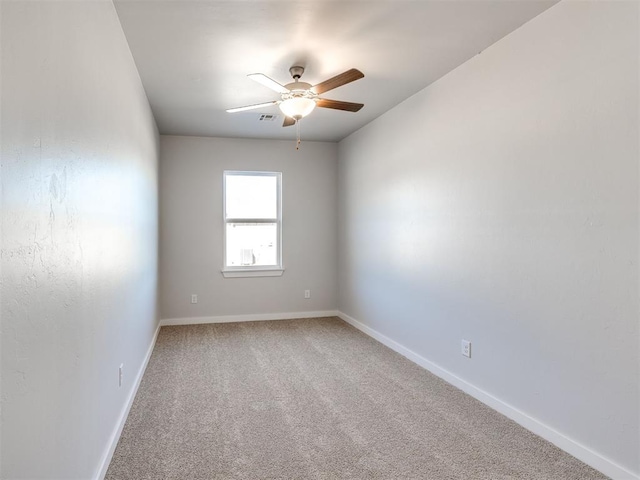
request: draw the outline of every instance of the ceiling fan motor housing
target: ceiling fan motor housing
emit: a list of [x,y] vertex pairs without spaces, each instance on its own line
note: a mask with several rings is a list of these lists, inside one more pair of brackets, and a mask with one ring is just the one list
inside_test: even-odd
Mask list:
[[290,91],[282,94],[283,99],[288,96],[297,97],[303,96],[314,97],[317,95],[310,90],[312,86],[309,83],[296,81],[297,82],[292,82],[284,86]]

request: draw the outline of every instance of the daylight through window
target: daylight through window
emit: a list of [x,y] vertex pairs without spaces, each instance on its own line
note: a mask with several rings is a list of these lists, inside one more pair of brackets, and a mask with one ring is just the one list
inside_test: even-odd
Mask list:
[[242,271],[251,270],[281,269],[281,172],[235,172],[226,171],[224,175],[225,269]]

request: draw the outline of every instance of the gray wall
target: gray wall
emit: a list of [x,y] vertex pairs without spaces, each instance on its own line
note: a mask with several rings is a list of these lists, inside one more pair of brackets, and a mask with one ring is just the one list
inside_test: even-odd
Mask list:
[[[158,137],[151,111],[111,1],[57,1],[1,1],[2,125],[2,180],[1,441],[1,478],[93,478],[97,473],[156,328],[157,250],[157,171]],[[124,362],[124,385],[118,388],[118,366]]]
[[[640,470],[638,287],[638,69],[638,4],[634,2],[562,2],[351,136],[339,143],[339,310],[596,453],[637,474]],[[473,341],[471,360],[460,355],[462,338]]]
[[[337,245],[336,221],[337,147],[335,143],[303,142],[298,152],[293,141],[282,141],[169,136],[161,136],[160,197],[161,212],[160,245],[160,306],[162,319],[301,312],[335,310],[337,303],[336,273]],[[223,170],[258,170],[283,172],[283,263],[285,271],[282,277],[224,278],[221,273],[223,259],[222,178]],[[191,293],[199,296],[198,304],[190,304]],[[304,289],[311,289],[311,299],[304,300]]]

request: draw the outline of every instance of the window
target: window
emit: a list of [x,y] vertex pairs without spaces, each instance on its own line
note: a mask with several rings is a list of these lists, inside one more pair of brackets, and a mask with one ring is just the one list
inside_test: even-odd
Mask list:
[[224,263],[223,274],[227,277],[250,276],[278,276],[283,274],[281,256],[281,172],[224,171],[224,178]]

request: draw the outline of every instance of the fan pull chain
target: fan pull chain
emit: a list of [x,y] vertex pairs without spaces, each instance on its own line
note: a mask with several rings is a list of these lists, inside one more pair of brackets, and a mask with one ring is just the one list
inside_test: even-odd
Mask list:
[[296,131],[297,137],[296,150],[299,150],[299,146],[301,142],[300,137],[300,119],[297,119],[296,122]]

